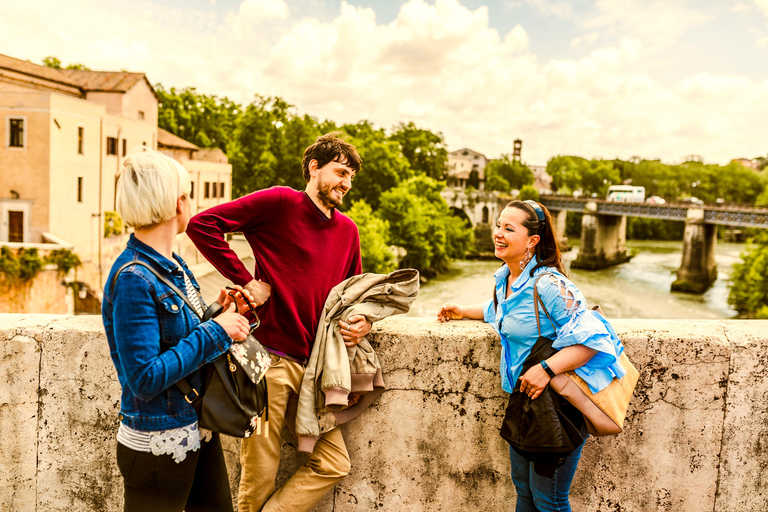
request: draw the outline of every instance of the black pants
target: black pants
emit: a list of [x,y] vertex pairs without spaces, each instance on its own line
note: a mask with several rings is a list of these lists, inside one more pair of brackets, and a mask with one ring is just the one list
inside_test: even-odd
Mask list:
[[196,451],[187,452],[186,459],[180,463],[176,463],[171,455],[156,456],[150,453],[138,452],[117,443],[117,462],[124,481],[125,512],[233,512],[233,505],[225,463],[219,435],[214,433],[210,442],[201,442],[201,448]]

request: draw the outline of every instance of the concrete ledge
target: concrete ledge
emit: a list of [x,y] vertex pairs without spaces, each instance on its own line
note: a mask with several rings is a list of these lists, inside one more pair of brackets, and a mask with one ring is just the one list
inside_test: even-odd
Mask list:
[[[623,433],[617,437],[588,440],[572,489],[574,511],[644,511],[713,510],[717,512],[763,510],[768,499],[763,469],[768,465],[768,406],[768,321],[700,321],[619,320],[613,322],[641,376]],[[439,324],[433,319],[393,318],[375,325],[373,336],[389,388],[365,414],[343,428],[352,461],[352,473],[315,509],[321,512],[510,510],[516,496],[510,479],[507,446],[497,433],[508,397],[500,388],[498,372],[499,339],[485,323],[468,321]],[[114,455],[120,391],[99,317],[80,317],[0,314],[0,510],[9,512],[56,511],[120,511],[122,486]],[[232,483],[238,482],[238,440],[227,439],[225,444]],[[303,460],[295,457],[286,461],[278,479],[282,479]],[[285,436],[284,454],[295,455],[295,442]]]

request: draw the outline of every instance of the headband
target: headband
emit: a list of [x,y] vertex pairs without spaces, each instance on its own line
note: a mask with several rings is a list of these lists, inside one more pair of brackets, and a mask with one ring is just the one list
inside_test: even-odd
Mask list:
[[523,202],[531,206],[534,210],[540,223],[539,231],[541,231],[545,225],[545,215],[540,205],[536,202],[532,200],[527,200]]

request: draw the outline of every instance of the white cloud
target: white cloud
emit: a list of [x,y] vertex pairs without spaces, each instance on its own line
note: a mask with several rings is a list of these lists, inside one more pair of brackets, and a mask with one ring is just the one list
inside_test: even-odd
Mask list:
[[627,35],[641,39],[646,45],[651,46],[663,47],[676,40],[690,28],[703,23],[711,19],[712,15],[694,7],[688,7],[690,0],[674,2],[667,0],[626,0],[619,2],[612,0],[596,0],[594,5],[595,13],[586,18],[581,18],[581,25],[584,30],[602,30],[609,34],[616,34]]
[[[158,8],[155,3],[139,0],[131,4],[71,0],[65,4],[52,0],[46,5],[17,2],[0,4],[0,47],[5,54],[38,62],[47,55],[55,55],[65,63],[81,62],[95,69],[128,69],[146,72],[150,80],[167,86],[195,86],[202,91],[249,103],[255,93],[279,96],[296,105],[299,112],[342,123],[366,119],[386,128],[410,119],[425,128],[443,132],[451,148],[470,146],[492,157],[511,151],[514,138],[524,139],[523,159],[532,164],[543,164],[555,154],[628,158],[633,155],[676,160],[685,154],[700,153],[709,161],[727,161],[734,156],[766,154],[764,133],[768,133],[768,83],[714,73],[699,73],[673,85],[662,85],[638,69],[643,69],[659,41],[647,38],[660,31],[677,38],[682,24],[699,23],[705,17],[680,6],[666,6],[655,13],[636,0],[622,2],[630,12],[626,15],[599,0],[600,15],[576,44],[592,49],[586,58],[542,61],[531,50],[527,29],[519,24],[503,35],[489,26],[488,8],[469,9],[456,0],[408,0],[392,23],[378,24],[374,11],[343,3],[336,17],[325,22],[309,14],[297,19],[278,9],[246,11],[255,5],[244,1],[237,12],[223,17],[182,9]],[[609,46],[607,31],[628,33]],[[637,27],[630,23],[633,12],[638,25],[654,22],[654,27]]]
[[523,3],[533,7],[542,14],[563,19],[570,19],[573,17],[574,13],[573,7],[571,3],[563,1],[551,0],[523,0]]
[[754,3],[758,10],[764,14],[764,15],[768,16],[768,0],[753,0]]
[[593,31],[576,37],[571,40],[570,45],[575,48],[582,46],[590,46],[596,42],[599,37],[599,33]]

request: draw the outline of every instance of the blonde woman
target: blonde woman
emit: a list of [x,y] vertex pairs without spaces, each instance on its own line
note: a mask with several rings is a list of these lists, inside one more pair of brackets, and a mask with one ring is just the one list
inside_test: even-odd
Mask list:
[[[112,357],[122,389],[117,440],[117,462],[124,480],[125,512],[233,511],[230,489],[218,434],[200,433],[196,411],[175,383],[184,378],[196,390],[203,388],[199,368],[228,350],[233,341],[243,341],[248,334],[249,324],[245,317],[234,312],[235,305],[224,289],[217,300],[227,311],[212,320],[200,322],[205,307],[198,294],[199,287],[183,260],[171,251],[175,237],[185,230],[192,212],[189,198],[191,185],[187,172],[180,164],[156,151],[138,147],[126,157],[117,186],[116,207],[123,220],[134,229],[126,248],[113,265],[104,293],[102,316]],[[145,266],[129,263],[135,260],[145,263],[184,292],[197,311],[193,311],[176,293]],[[250,300],[248,292],[240,290],[238,302]]]

